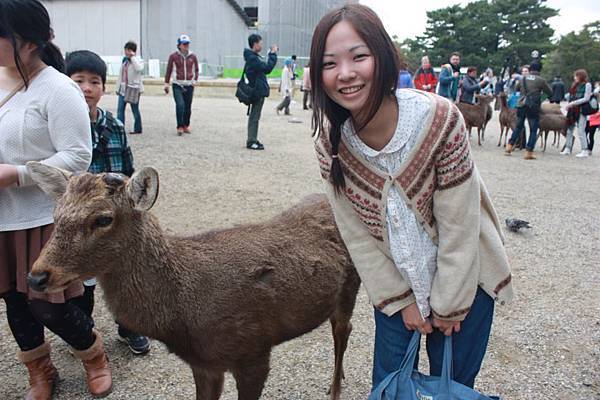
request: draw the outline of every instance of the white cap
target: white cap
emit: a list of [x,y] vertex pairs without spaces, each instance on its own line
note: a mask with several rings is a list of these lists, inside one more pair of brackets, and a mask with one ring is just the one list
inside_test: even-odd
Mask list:
[[190,43],[190,39],[188,35],[182,34],[182,36],[181,34],[177,40],[177,44],[185,44]]

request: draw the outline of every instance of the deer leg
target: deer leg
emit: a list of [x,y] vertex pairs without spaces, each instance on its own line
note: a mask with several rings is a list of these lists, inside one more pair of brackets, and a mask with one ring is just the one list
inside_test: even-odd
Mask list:
[[482,131],[480,127],[477,127],[478,141],[478,145],[481,146],[481,139]]
[[329,392],[328,392],[331,400],[337,400],[340,398],[341,390],[341,380],[345,379],[343,368],[343,358],[347,347],[348,339],[352,330],[352,325],[348,319],[343,317],[334,316],[330,319],[334,341],[335,364],[333,377]]
[[238,392],[238,400],[258,400],[260,397],[268,375],[270,367],[270,351],[268,353],[253,359],[249,362],[246,362],[237,366],[232,372],[235,379]]
[[544,134],[544,139],[543,150],[541,151],[545,152],[547,145],[548,138],[549,132],[550,131],[545,131]]
[[499,147],[501,145],[502,137],[504,132],[504,128],[505,127],[501,126],[501,130],[497,146]]
[[341,380],[345,379],[343,367],[343,360],[349,338],[352,328],[351,319],[355,304],[357,294],[361,281],[356,271],[353,266],[347,266],[348,275],[346,276],[342,291],[338,300],[334,313],[330,318],[334,343],[334,357],[335,355],[334,373],[328,394],[332,400],[339,400],[341,392]]
[[220,397],[222,392],[224,379],[224,375],[223,371],[218,371],[195,367],[192,368],[196,389],[196,400],[218,400]]

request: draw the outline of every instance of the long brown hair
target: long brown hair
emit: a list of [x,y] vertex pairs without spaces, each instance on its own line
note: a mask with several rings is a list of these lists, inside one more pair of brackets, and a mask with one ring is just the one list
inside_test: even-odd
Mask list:
[[581,84],[586,84],[588,81],[588,75],[586,70],[584,69],[579,69],[574,72],[574,74],[577,79],[573,81],[573,83],[570,90],[571,94],[575,94],[577,87]]
[[360,112],[358,120],[354,119],[356,133],[366,126],[376,114],[385,96],[394,94],[396,88],[401,59],[397,50],[379,18],[373,10],[368,7],[357,4],[349,4],[333,10],[323,17],[314,30],[311,47],[310,58],[310,77],[312,85],[311,95],[313,108],[312,126],[313,130],[313,136],[323,134],[328,129],[332,160],[330,179],[338,195],[345,187],[345,181],[341,165],[337,157],[341,136],[341,127],[346,120],[351,117],[350,111],[333,101],[325,92],[322,76],[323,66],[323,57],[327,37],[331,29],[339,22],[346,21],[350,23],[373,54],[374,60],[374,70],[373,83],[364,109]]

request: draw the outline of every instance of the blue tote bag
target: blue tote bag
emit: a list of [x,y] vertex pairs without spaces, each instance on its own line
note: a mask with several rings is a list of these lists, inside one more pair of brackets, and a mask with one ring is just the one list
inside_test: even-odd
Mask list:
[[441,377],[437,377],[424,375],[413,369],[418,350],[421,334],[416,330],[408,346],[407,352],[401,364],[400,369],[388,375],[369,396],[368,400],[492,400],[493,398],[485,396],[466,386],[452,380],[452,338],[446,336],[444,346],[444,356]]

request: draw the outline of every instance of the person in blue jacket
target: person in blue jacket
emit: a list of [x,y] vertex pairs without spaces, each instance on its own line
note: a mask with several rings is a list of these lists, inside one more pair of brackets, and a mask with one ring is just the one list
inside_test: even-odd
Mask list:
[[399,89],[404,88],[414,88],[413,80],[411,75],[409,71],[403,68],[404,69],[400,69],[398,77],[398,84],[397,88]]
[[248,38],[249,48],[244,49],[245,73],[250,86],[254,88],[254,93],[255,99],[249,109],[249,114],[247,129],[247,137],[246,148],[252,150],[264,150],[263,144],[258,141],[258,127],[261,113],[265,97],[268,97],[270,93],[270,88],[266,77],[273,69],[277,62],[277,53],[278,49],[277,45],[272,45],[268,54],[266,63],[260,55],[262,48],[262,37],[257,34],[251,34]]

